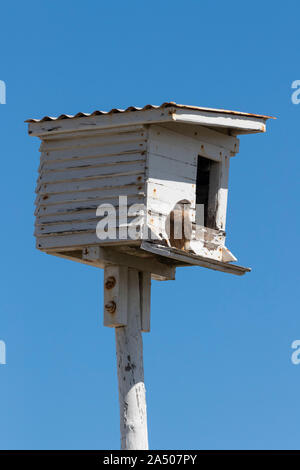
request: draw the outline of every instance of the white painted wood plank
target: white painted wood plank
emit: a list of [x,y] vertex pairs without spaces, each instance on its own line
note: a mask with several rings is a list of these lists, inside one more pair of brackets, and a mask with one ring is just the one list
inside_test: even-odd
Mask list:
[[196,166],[187,164],[183,162],[170,159],[160,155],[149,153],[147,161],[147,174],[148,178],[155,179],[159,179],[167,181],[189,182],[193,184],[196,182]]
[[115,175],[116,176],[126,175],[143,172],[145,167],[145,163],[137,161],[138,162],[125,162],[120,164],[112,165],[108,165],[88,168],[86,169],[81,169],[69,170],[68,172],[60,171],[56,171],[44,173],[41,174],[38,180],[38,184],[53,182],[73,181],[87,178],[106,177]]
[[130,185],[136,185],[140,191],[144,185],[144,173],[139,174],[107,177],[103,178],[83,180],[74,182],[52,183],[47,183],[37,186],[36,192],[41,195],[46,194],[54,194],[66,192],[80,191],[98,189],[106,189],[115,188],[117,192],[121,188]]
[[206,126],[231,128],[236,130],[237,134],[241,134],[249,132],[265,132],[266,128],[265,123],[266,119],[255,117],[231,114],[206,111],[197,111],[185,109],[176,109],[176,114],[173,115],[175,121],[183,123],[192,123]]
[[[117,210],[119,205],[119,200],[118,196],[112,198],[108,198],[104,200],[101,198],[88,201],[78,201],[51,205],[47,206],[47,204],[41,204],[37,207],[35,211],[35,215],[42,215],[57,214],[70,213],[75,211],[90,210],[96,210],[100,204],[112,204]],[[129,196],[127,200],[128,205],[144,203],[144,196],[134,195],[136,196]]]
[[140,153],[145,152],[146,148],[146,143],[141,141],[129,143],[114,143],[110,145],[96,146],[92,146],[81,148],[76,147],[62,150],[42,152],[41,157],[41,162],[43,163],[46,161],[56,161],[72,159],[80,159],[86,157],[108,156],[129,154]]
[[176,122],[174,123],[170,123],[162,124],[161,127],[165,128],[174,132],[182,136],[187,136],[192,138],[200,142],[200,146],[204,142],[218,146],[233,154],[237,153],[239,150],[239,139],[233,136],[224,134],[225,133],[217,131],[220,128],[211,129],[207,127],[202,126],[198,126],[191,124],[181,124]]
[[[195,207],[195,184],[189,182],[168,180],[149,178],[146,184],[147,198],[151,198],[159,203],[161,201],[167,202],[171,205],[175,205],[179,200],[187,199],[186,200],[190,201],[192,207]],[[151,205],[148,204],[148,208],[151,209]]]
[[89,245],[98,244],[99,240],[96,235],[95,231],[90,232],[77,233],[65,235],[61,235],[49,237],[36,237],[36,247],[41,250],[58,249],[68,249],[74,247],[83,247]]
[[161,122],[171,121],[173,119],[172,115],[172,111],[169,109],[147,110],[140,112],[133,112],[109,114],[103,115],[53,121],[48,121],[33,123],[29,123],[28,130],[29,134],[33,136],[43,136],[51,134],[56,135],[68,132],[94,130],[97,128],[102,129],[106,129],[125,126],[145,124],[151,124]]
[[94,210],[87,210],[85,211],[70,211],[70,213],[64,214],[66,213],[60,214],[55,214],[36,216],[36,220],[35,225],[39,225],[58,222],[63,222],[81,220],[87,220],[94,219],[95,217],[96,211]]
[[219,181],[220,181],[217,199],[216,216],[216,227],[221,230],[225,230],[226,226],[227,205],[228,191],[228,186],[229,170],[230,158],[227,156],[223,156],[222,162],[220,166],[220,170]]
[[[93,210],[84,210],[80,211],[72,210],[67,213],[57,214],[56,213],[47,215],[37,215],[35,225],[41,225],[51,223],[63,222],[72,221],[81,221],[95,219],[96,210],[92,209]],[[138,216],[138,211],[133,215],[131,211],[132,218],[128,216],[128,221]],[[114,206],[118,214],[119,207]]]
[[147,417],[146,404],[146,394],[144,382],[143,357],[143,345],[141,331],[141,320],[138,271],[129,269],[128,274],[128,300],[127,327],[120,327],[115,329],[117,357],[117,364],[119,391],[120,413],[121,450],[148,450],[148,444]]
[[197,164],[197,158],[199,154],[216,161],[220,161],[221,155],[223,148],[212,143],[205,142],[195,138],[177,133],[177,132],[158,126],[151,126],[149,133],[149,152],[154,154],[163,155],[167,157],[195,165]]
[[83,168],[91,166],[95,166],[115,164],[121,164],[125,162],[145,161],[146,155],[139,152],[129,154],[125,153],[120,155],[98,156],[82,158],[76,158],[65,160],[59,160],[51,161],[45,160],[40,164],[39,171],[46,173],[50,171],[68,171],[71,169],[79,168]]
[[54,223],[43,225],[35,225],[35,229],[34,234],[37,237],[62,234],[69,233],[73,233],[84,231],[94,231],[96,234],[96,227],[99,220],[93,219],[86,221],[72,221],[64,223]]
[[143,189],[139,190],[137,185],[129,185],[121,188],[101,189],[70,192],[55,194],[41,195],[37,195],[35,202],[36,205],[41,205],[39,204],[47,205],[63,203],[69,201],[86,201],[96,199],[104,199],[124,195],[128,196],[132,196],[139,195],[143,197],[144,193]]
[[[44,236],[50,234],[56,234],[69,232],[89,231],[94,230],[96,233],[96,228],[99,221],[105,218],[99,217],[96,219],[84,220],[63,222],[47,224],[35,224],[35,230],[34,234],[37,236]],[[133,226],[137,229],[143,224],[143,220],[139,221],[136,221],[135,218],[128,218],[128,222],[126,224],[122,224],[122,227],[126,227]],[[115,227],[119,227],[117,220]],[[111,223],[111,227],[114,225]]]
[[140,142],[147,139],[147,130],[142,127],[140,127],[138,131],[124,130],[121,128],[119,133],[118,129],[108,130],[99,130],[95,132],[90,131],[86,133],[82,132],[80,134],[76,133],[58,138],[54,136],[48,135],[46,139],[42,141],[40,148],[40,152],[51,152],[64,150],[68,150],[72,148],[81,149],[88,147],[106,145],[111,145],[132,142]]
[[69,132],[65,135],[61,134],[53,134],[49,133],[45,136],[41,136],[42,143],[53,143],[55,148],[57,143],[61,143],[64,141],[66,142],[75,139],[93,138],[94,137],[98,138],[107,137],[112,139],[116,136],[128,135],[138,133],[145,133],[147,136],[147,127],[142,124],[132,125],[118,127],[108,128],[100,129],[102,128],[96,128],[85,130],[81,130],[79,134],[77,131]]
[[[83,248],[87,246],[94,245],[99,245],[100,241],[96,235],[94,230],[90,232],[86,231],[82,233],[69,233],[65,235],[48,236],[40,237],[36,237],[36,247],[41,250],[47,251],[52,250],[68,250],[71,248]],[[108,240],[101,240],[101,246],[115,246],[129,244],[133,244],[135,240]]]

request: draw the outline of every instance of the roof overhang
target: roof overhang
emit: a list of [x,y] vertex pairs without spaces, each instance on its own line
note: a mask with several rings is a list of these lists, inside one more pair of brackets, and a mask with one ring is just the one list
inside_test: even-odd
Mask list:
[[229,129],[233,135],[252,133],[265,132],[266,128],[266,122],[271,116],[260,115],[220,109],[202,108],[193,106],[181,105],[172,102],[156,106],[148,105],[143,108],[130,107],[125,110],[114,109],[107,112],[99,111],[89,114],[79,113],[73,116],[66,115],[62,115],[56,118],[46,116],[40,120],[31,119],[27,121],[29,124],[29,134],[40,137],[48,135],[64,134],[70,132],[84,131],[100,129],[110,129],[116,127],[139,125],[147,125],[163,123],[181,123],[212,127]]

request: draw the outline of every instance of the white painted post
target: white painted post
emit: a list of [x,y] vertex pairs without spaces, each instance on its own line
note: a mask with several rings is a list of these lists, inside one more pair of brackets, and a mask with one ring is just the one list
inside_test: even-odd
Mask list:
[[129,268],[128,271],[128,288],[127,297],[128,301],[127,314],[127,326],[120,326],[115,328],[118,380],[119,390],[120,416],[121,450],[148,450],[148,442],[147,419],[143,363],[143,346],[141,328],[141,304],[139,274],[138,270]]

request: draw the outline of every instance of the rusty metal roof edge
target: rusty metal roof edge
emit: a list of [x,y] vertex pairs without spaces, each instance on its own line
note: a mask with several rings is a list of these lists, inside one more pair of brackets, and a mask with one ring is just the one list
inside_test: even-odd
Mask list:
[[24,122],[29,123],[39,123],[47,121],[54,121],[66,119],[73,119],[85,117],[89,117],[101,115],[109,115],[113,114],[151,110],[168,108],[172,107],[180,109],[183,109],[208,112],[230,114],[240,116],[250,117],[264,119],[277,119],[272,116],[262,115],[222,109],[211,108],[201,107],[189,105],[178,104],[174,102],[165,102],[158,106],[149,104],[143,107],[139,107],[131,106],[125,109],[121,109],[113,108],[108,111],[104,111],[96,110],[92,113],[88,113],[78,112],[77,114],[73,115],[62,114],[57,117],[45,116],[40,119],[29,119]]

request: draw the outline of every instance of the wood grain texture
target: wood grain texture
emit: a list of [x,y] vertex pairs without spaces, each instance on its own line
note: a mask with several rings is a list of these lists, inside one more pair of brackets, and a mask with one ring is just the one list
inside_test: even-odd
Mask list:
[[148,450],[148,445],[147,414],[146,405],[146,393],[144,381],[143,352],[143,346],[141,330],[140,294],[139,285],[139,274],[137,270],[128,269],[128,289],[127,326],[115,328],[116,348],[118,380],[120,413],[121,450]]

